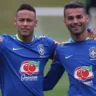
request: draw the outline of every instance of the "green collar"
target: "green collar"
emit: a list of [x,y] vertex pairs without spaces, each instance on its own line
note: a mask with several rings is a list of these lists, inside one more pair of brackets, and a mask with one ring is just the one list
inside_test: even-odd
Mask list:
[[[17,33],[16,36],[17,40],[24,42],[19,38],[18,34]],[[36,34],[35,36],[34,34],[31,42],[36,38]]]

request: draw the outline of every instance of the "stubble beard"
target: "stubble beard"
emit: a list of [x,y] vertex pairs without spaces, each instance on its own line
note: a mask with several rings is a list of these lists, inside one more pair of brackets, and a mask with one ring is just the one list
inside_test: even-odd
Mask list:
[[86,25],[84,23],[81,28],[82,29],[76,32],[72,31],[72,28],[69,26],[67,26],[68,30],[69,30],[71,35],[79,36],[80,35],[85,31],[86,27]]

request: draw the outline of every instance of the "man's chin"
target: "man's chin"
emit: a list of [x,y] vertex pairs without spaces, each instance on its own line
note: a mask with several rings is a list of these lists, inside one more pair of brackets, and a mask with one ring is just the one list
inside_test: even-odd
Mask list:
[[75,32],[74,35],[78,35],[82,34],[82,32]]
[[28,34],[22,34],[22,36],[26,37],[30,35]]
[[83,33],[80,31],[71,31],[71,33],[75,35],[79,35]]

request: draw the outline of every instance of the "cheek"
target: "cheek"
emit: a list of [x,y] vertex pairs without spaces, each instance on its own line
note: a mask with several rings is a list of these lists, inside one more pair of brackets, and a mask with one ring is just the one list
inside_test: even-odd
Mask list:
[[83,23],[87,22],[88,21],[84,18],[84,19],[79,20]]
[[22,24],[18,22],[16,24],[17,27],[20,27]]
[[35,25],[37,24],[34,23],[30,24],[30,26],[31,30],[33,28],[37,26]]
[[21,30],[22,26],[17,24],[16,27],[18,30]]
[[19,30],[22,26],[20,25],[16,25]]
[[69,27],[73,24],[71,22],[67,22],[66,25],[67,26]]
[[73,23],[72,21],[66,20],[66,25],[69,25]]
[[32,24],[30,27],[30,31],[34,30],[34,26]]
[[81,23],[82,25],[86,25],[87,21],[86,23],[86,20],[83,20]]
[[37,23],[35,22],[34,21],[33,26],[36,27]]

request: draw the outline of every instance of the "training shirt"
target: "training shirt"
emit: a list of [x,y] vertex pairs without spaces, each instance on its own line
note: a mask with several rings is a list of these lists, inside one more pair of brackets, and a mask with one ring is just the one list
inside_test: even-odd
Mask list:
[[[68,74],[69,80],[69,85],[70,83],[69,87],[68,96],[96,96],[96,40],[89,40],[89,39],[84,41],[76,42],[75,42],[71,39],[69,39],[66,43],[57,47],[56,53],[56,57],[53,63],[54,65],[57,64],[62,64],[63,68],[64,67]],[[55,79],[51,81],[53,82],[57,82],[55,81],[54,80],[56,79],[54,78]]]
[[16,35],[11,36],[7,35],[4,35],[0,37],[0,65],[1,63],[0,67],[2,67],[2,74],[1,78],[2,82],[1,83],[2,87],[1,88],[2,92],[2,96],[43,96],[43,87],[42,89],[43,82],[44,68],[49,58],[51,58],[54,52],[56,47],[57,47],[57,42],[56,42],[50,38],[45,36],[41,36],[40,38],[35,37],[32,41],[33,42],[23,42],[19,40],[18,39]]

